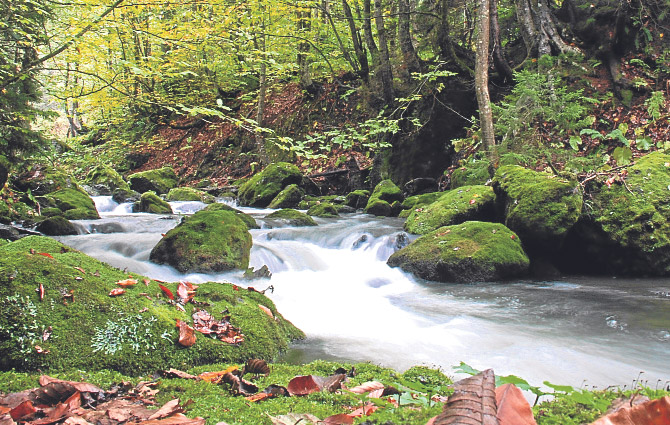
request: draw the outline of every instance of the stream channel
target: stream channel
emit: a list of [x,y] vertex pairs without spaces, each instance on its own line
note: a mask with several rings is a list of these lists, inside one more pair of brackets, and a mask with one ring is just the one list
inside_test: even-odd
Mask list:
[[239,208],[254,217],[263,228],[251,231],[253,238],[250,266],[258,268],[266,264],[273,274],[271,280],[244,281],[241,271],[219,274],[182,274],[170,267],[149,262],[150,251],[164,233],[179,223],[182,214],[192,214],[206,205],[196,202],[172,202],[175,215],[132,214],[129,204],[118,205],[108,197],[95,197],[95,203],[103,219],[78,221],[80,235],[57,238],[62,242],[113,266],[165,281],[187,280],[191,282],[224,281],[261,289],[273,284],[274,292],[268,294],[283,315],[308,335],[306,340],[295,343],[282,361],[301,363],[321,358],[351,362],[367,361],[401,370],[417,365],[439,367],[449,375],[454,375],[452,367],[463,361],[477,369],[493,368],[497,375],[515,374],[538,386],[544,381],[577,387],[630,386],[642,371],[641,380],[653,388],[668,384],[670,377],[670,279],[639,279],[574,276],[552,281],[527,280],[498,283],[454,284],[425,281],[386,265],[387,258],[402,244],[413,238],[402,231],[402,220],[351,213],[336,219],[316,219],[319,227],[290,227],[262,218],[272,210]]

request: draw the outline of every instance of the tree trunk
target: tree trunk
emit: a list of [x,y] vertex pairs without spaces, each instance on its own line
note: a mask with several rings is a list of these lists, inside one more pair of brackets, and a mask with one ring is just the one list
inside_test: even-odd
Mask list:
[[[299,71],[301,86],[304,88],[311,87],[313,83],[310,72],[308,56],[310,48],[310,44],[306,41],[301,40],[298,44],[297,63]],[[303,38],[306,39],[311,29],[311,10],[308,5],[298,4],[296,8],[298,34]]]
[[371,0],[363,0],[363,24],[364,38],[367,46],[372,58],[373,67],[377,67],[378,63],[379,52],[372,33],[371,22]]
[[342,0],[343,9],[349,28],[356,57],[360,67],[360,75],[366,83],[369,77],[369,66],[367,56],[362,44],[358,30],[356,27],[354,18],[350,7],[347,0]]
[[560,37],[556,22],[545,0],[516,0],[516,4],[517,18],[520,24],[522,36],[527,50],[527,56],[538,58],[544,55],[548,55],[571,52],[575,53],[579,53],[579,49],[569,45]]
[[398,21],[398,41],[403,59],[403,68],[406,69],[405,77],[406,83],[410,83],[412,73],[417,73],[421,71],[420,61],[413,44],[410,29],[410,7],[409,0],[398,0],[398,10],[399,14]]
[[489,51],[490,29],[490,0],[482,0],[479,6],[479,16],[477,30],[475,74],[475,89],[479,110],[482,138],[485,148],[493,160],[495,142],[492,115],[488,85]]
[[[261,34],[256,36],[254,40],[257,48],[261,56],[261,60],[259,70],[259,85],[258,104],[256,118],[257,125],[261,127],[263,126],[264,115],[266,102],[267,82],[267,63],[266,50],[265,19],[264,15],[265,11],[262,0],[260,0],[259,4],[261,12]],[[265,142],[262,131],[255,131],[255,143],[258,154],[258,161],[262,167],[270,163],[265,149]]]
[[375,0],[375,22],[377,29],[377,33],[379,45],[379,65],[376,71],[379,75],[382,87],[382,94],[384,102],[388,105],[392,104],[394,100],[393,79],[388,48],[388,43],[386,35],[386,31],[384,24],[382,4],[382,0]]
[[512,69],[506,59],[502,47],[501,42],[500,28],[498,19],[497,0],[490,0],[490,28],[491,32],[492,54],[495,66],[499,74],[505,77],[504,78],[510,82],[513,81],[514,77]]

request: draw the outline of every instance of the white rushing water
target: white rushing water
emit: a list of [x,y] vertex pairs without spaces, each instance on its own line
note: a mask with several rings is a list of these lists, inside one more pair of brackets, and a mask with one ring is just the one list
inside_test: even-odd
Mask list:
[[[357,214],[338,219],[317,219],[318,227],[273,227],[278,223],[261,220],[270,210],[243,209],[256,217],[263,228],[251,231],[254,241],[250,265],[257,268],[267,264],[273,274],[272,280],[244,281],[239,271],[221,274],[181,274],[169,267],[157,265],[148,261],[150,251],[165,233],[182,219],[179,215],[162,216],[129,213],[129,207],[101,197],[95,200],[103,219],[78,222],[81,235],[58,238],[63,242],[112,265],[163,280],[226,281],[261,288],[271,283],[275,289],[270,295],[284,317],[308,334],[285,359],[307,361],[317,358],[368,361],[402,370],[416,364],[438,367],[452,375],[452,367],[463,361],[476,368],[493,368],[498,375],[515,374],[538,386],[544,381],[575,386],[588,385],[630,385],[642,370],[651,387],[670,379],[670,282],[666,280],[642,280],[575,277],[551,282],[520,281],[503,283],[447,284],[424,281],[386,265],[386,258],[411,238],[402,231],[402,221]],[[202,203],[171,203],[175,212],[187,214],[204,207]]]

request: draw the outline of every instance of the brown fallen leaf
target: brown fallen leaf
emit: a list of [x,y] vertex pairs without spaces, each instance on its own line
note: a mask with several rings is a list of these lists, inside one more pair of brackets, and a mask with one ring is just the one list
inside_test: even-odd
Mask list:
[[25,400],[15,407],[10,410],[9,414],[14,421],[18,420],[22,418],[33,414],[37,412],[37,410],[33,404],[32,400]]
[[613,413],[607,415],[595,421],[590,425],[670,425],[670,396],[666,396],[660,399],[654,400],[630,407],[624,407]]
[[79,416],[71,416],[64,421],[64,424],[69,425],[92,425],[92,424],[81,417]]
[[222,371],[208,372],[201,373],[198,377],[200,379],[207,382],[218,384],[222,377],[226,374],[233,371],[238,370],[238,366],[232,366]]
[[187,379],[192,379],[194,380],[198,378],[197,376],[175,369],[172,368],[164,371],[161,371],[160,374],[164,377],[170,379],[174,378]]
[[309,414],[302,414],[288,413],[290,414],[276,416],[276,417],[271,416],[269,417],[273,425],[294,425],[298,424],[303,425],[315,425],[323,423],[319,418],[313,415]]
[[252,374],[261,375],[259,374],[267,375],[270,373],[270,369],[265,360],[259,359],[251,359],[246,362],[243,370],[243,374]]
[[193,328],[181,320],[177,319],[177,323],[176,324],[179,329],[179,336],[178,343],[185,347],[190,347],[195,344],[196,340],[195,332]]
[[177,296],[181,299],[183,304],[187,304],[194,296],[196,292],[197,286],[189,282],[181,281],[180,280],[177,291]]
[[149,420],[138,422],[129,422],[124,425],[205,425],[206,420],[203,417],[189,418],[182,414],[179,413],[172,416],[166,418],[160,419]]
[[354,417],[349,414],[345,414],[341,413],[343,414],[338,414],[334,415],[324,418],[322,422],[318,422],[328,425],[349,425],[354,423]]
[[119,296],[125,293],[126,291],[125,289],[121,288],[115,288],[110,291],[109,296]]
[[243,379],[239,370],[237,370],[223,375],[219,383],[225,383],[229,385],[232,392],[237,395],[249,396],[254,394],[258,392],[258,387],[252,383]]
[[362,384],[358,386],[348,389],[348,391],[357,394],[361,394],[381,389],[384,390],[384,384],[376,381],[370,381]]
[[145,285],[146,286],[148,287],[150,282],[151,282],[150,279],[145,278],[144,277],[143,282]]
[[261,310],[267,314],[270,318],[274,318],[274,316],[271,310],[267,307],[263,305],[260,304],[258,305]]
[[454,391],[445,404],[442,413],[435,418],[434,425],[474,424],[489,425],[499,425],[496,415],[497,411],[495,393],[495,377],[492,370],[488,369],[476,375],[457,382],[453,385]]
[[39,379],[40,386],[45,387],[51,384],[64,384],[72,386],[76,391],[83,393],[85,392],[98,394],[99,393],[105,393],[102,389],[92,384],[84,382],[70,381],[57,379],[46,375],[42,375]]
[[180,399],[173,399],[164,404],[164,405],[148,418],[148,420],[160,419],[166,417],[171,416],[177,413],[183,413],[183,409],[179,407]]
[[86,274],[85,270],[83,268],[79,267],[75,267],[73,268],[79,271],[83,274]]
[[246,400],[253,402],[258,402],[270,398],[279,397],[281,396],[286,397],[290,397],[290,393],[288,392],[287,388],[279,385],[272,384],[264,389],[264,391],[251,396],[245,397]]
[[533,415],[531,407],[519,388],[512,384],[508,383],[496,388],[495,392],[497,408],[497,417],[500,425],[537,425]]
[[333,392],[341,388],[342,381],[347,377],[343,374],[337,374],[327,377],[323,377],[314,375],[298,376],[292,379],[287,386],[288,391],[292,395],[302,396],[321,391]]
[[38,288],[36,288],[36,292],[38,293],[39,299],[41,301],[43,300],[45,293],[45,289],[42,283],[39,283]]
[[127,278],[129,279],[121,280],[117,281],[116,284],[122,287],[133,286],[131,285],[135,285],[139,282],[137,280],[132,278]]
[[7,413],[6,414],[0,415],[0,425],[16,425],[16,423],[11,416]]

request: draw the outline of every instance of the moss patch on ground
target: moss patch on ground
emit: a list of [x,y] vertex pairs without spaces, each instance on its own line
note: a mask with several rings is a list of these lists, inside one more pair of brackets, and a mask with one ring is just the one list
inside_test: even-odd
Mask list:
[[528,272],[529,260],[522,247],[517,235],[500,223],[490,223],[469,221],[461,224],[442,227],[419,238],[393,254],[387,262],[391,267],[399,267],[424,279],[443,282],[464,282],[495,281],[522,276]]
[[183,219],[182,223],[169,231],[152,250],[150,256],[151,261],[161,264],[169,264],[181,272],[219,272],[237,269],[246,270],[248,267],[252,238],[245,223],[232,211],[205,209]]
[[[457,224],[467,221],[494,221],[496,217],[495,194],[492,188],[488,186],[464,186],[444,193],[435,202],[422,206],[415,206],[411,211],[404,225],[406,231],[416,234],[425,234],[443,226]],[[435,196],[432,194],[420,195],[430,199],[427,195]]]
[[129,185],[132,190],[141,193],[149,191],[153,191],[160,195],[166,194],[172,189],[177,187],[179,179],[172,168],[167,166],[159,169],[149,170],[132,174],[128,178]]
[[302,175],[299,169],[295,165],[282,162],[271,164],[262,171],[256,174],[239,188],[238,195],[239,201],[244,205],[262,208],[268,206],[273,199],[286,187],[292,184],[300,184],[302,180]]
[[312,217],[307,214],[301,212],[294,209],[282,209],[269,214],[264,218],[272,220],[277,220],[285,223],[291,226],[317,226],[317,224]]
[[499,167],[494,178],[494,189],[504,209],[504,219],[505,225],[518,234],[524,242],[530,252],[537,254],[551,254],[560,250],[567,234],[577,222],[581,214],[583,201],[579,185],[576,181],[564,179],[547,173],[538,172],[514,165]]
[[[209,283],[200,285],[194,296],[200,307],[187,302],[182,313],[163,293],[156,282],[131,274],[139,283],[125,288],[126,293],[113,298],[108,295],[112,289],[119,288],[116,282],[127,279],[129,275],[46,237],[31,236],[0,246],[0,370],[95,370],[110,369],[133,375],[172,367],[185,368],[224,361],[239,362],[255,357],[271,360],[288,347],[288,342],[304,335],[279,314],[272,301],[260,293],[239,288],[231,284]],[[176,319],[192,324],[191,313],[202,307],[220,319],[222,311],[229,311],[231,324],[239,328],[246,338],[238,345],[227,344],[196,332],[196,344],[188,349],[177,344],[178,334]],[[274,317],[269,317],[258,305],[270,308]],[[162,283],[176,294],[177,284]],[[44,288],[43,300],[35,289]]]

